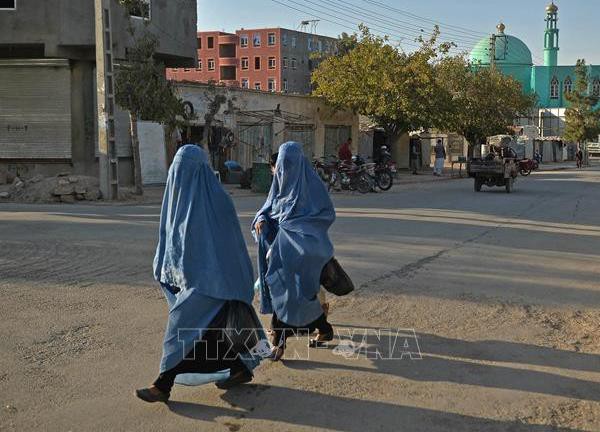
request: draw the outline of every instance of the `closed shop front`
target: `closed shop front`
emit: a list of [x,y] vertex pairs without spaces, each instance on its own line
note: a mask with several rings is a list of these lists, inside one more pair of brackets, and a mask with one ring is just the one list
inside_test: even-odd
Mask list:
[[324,156],[335,155],[337,156],[338,151],[338,147],[343,143],[347,141],[352,135],[352,131],[350,126],[325,126],[325,137]]
[[71,76],[69,62],[65,60],[44,59],[46,60],[0,60],[0,159],[71,159],[72,139],[71,120]]
[[302,144],[305,156],[310,159],[314,156],[315,142],[315,136],[314,125],[306,124],[286,124],[284,134],[284,142],[293,141]]

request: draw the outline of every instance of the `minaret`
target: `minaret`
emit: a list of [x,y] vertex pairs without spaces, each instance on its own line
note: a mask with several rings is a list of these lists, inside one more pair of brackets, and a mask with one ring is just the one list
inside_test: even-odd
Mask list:
[[544,66],[558,66],[559,37],[559,31],[557,26],[558,18],[558,8],[553,2],[546,7],[546,24],[544,48]]

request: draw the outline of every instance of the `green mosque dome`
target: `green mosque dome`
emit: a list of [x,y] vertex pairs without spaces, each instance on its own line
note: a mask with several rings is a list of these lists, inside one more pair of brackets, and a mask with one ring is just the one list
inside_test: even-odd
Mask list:
[[[525,43],[518,38],[504,33],[505,27],[502,23],[497,26],[495,62],[499,65],[525,65],[529,66],[533,65],[532,56],[531,52]],[[472,64],[490,65],[490,51],[491,47],[490,38],[487,37],[480,40],[471,51],[470,56],[470,60]]]

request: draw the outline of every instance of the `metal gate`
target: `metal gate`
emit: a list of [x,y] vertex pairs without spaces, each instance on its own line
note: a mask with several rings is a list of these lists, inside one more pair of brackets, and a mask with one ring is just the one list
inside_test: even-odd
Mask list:
[[325,137],[324,152],[323,156],[335,155],[337,156],[338,151],[338,147],[343,143],[347,141],[351,136],[351,126],[325,126]]
[[303,146],[303,150],[306,157],[310,158],[314,156],[315,142],[315,138],[314,125],[308,124],[285,124],[284,139],[285,142],[292,141],[298,142]]
[[0,158],[31,159],[71,159],[71,74],[68,60],[48,60],[0,60]]
[[251,168],[254,161],[258,158],[265,158],[267,161],[272,151],[272,124],[254,125],[250,125],[238,124],[238,143],[234,152],[234,156],[239,164],[245,169]]

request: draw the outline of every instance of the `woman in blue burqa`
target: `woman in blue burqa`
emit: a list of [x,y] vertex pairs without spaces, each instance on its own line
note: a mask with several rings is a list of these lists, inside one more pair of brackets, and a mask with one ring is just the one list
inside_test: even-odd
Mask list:
[[158,244],[154,261],[154,276],[161,286],[168,303],[169,315],[163,346],[163,354],[158,377],[151,387],[135,391],[138,397],[148,402],[167,402],[174,383],[191,385],[208,382],[211,377],[221,377],[216,383],[219,388],[227,388],[250,381],[253,377],[252,370],[257,366],[265,348],[270,353],[261,325],[251,304],[253,297],[253,270],[232,201],[220,184],[208,163],[206,153],[196,145],[185,145],[178,151],[170,168],[162,205]]
[[318,332],[315,343],[333,340],[333,328],[329,323],[318,299],[321,270],[334,255],[333,246],[328,236],[328,230],[335,219],[335,212],[327,190],[304,155],[300,143],[288,142],[280,147],[274,170],[274,177],[267,200],[256,216],[252,225],[254,234],[259,246],[258,262],[260,287],[261,313],[272,314],[272,328],[273,360],[279,360],[283,356],[286,338],[291,334],[299,331]]

